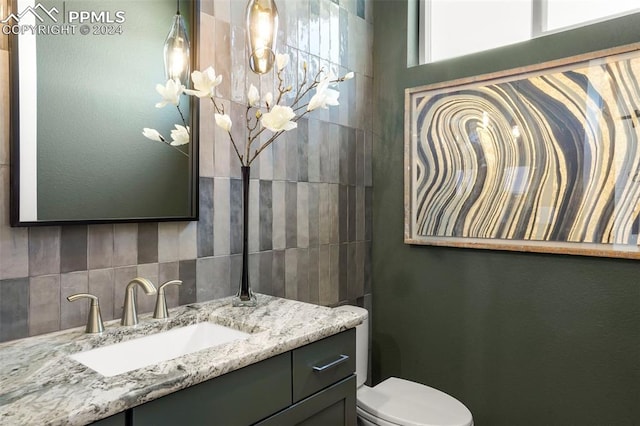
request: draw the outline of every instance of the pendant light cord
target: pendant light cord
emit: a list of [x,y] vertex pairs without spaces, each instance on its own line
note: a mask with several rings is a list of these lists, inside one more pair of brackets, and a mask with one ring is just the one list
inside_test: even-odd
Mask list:
[[179,15],[180,15],[180,10],[179,6],[180,0],[177,0],[177,10],[176,14]]

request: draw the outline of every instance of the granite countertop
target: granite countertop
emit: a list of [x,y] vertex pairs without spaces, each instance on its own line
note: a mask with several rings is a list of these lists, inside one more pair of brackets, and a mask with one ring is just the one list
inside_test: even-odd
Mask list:
[[[354,313],[258,294],[258,306],[254,308],[233,308],[229,298],[183,306],[171,310],[169,320],[153,320],[150,314],[139,315],[140,325],[133,327],[122,327],[117,320],[105,323],[106,331],[100,335],[85,334],[83,327],[13,341],[0,344],[0,422],[3,426],[16,425],[82,425],[107,417],[152,400],[329,336],[358,325],[363,318]],[[71,354],[189,324],[208,321],[250,333],[251,337],[187,355],[154,365],[111,377],[105,377],[69,357]]]

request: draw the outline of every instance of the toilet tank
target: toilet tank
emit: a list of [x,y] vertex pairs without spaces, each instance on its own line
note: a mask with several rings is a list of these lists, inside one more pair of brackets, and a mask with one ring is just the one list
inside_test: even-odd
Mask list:
[[352,312],[362,315],[366,315],[366,317],[360,325],[356,326],[356,365],[357,387],[361,386],[366,382],[368,371],[369,326],[368,311],[365,309],[360,307],[349,305],[342,305],[334,309]]

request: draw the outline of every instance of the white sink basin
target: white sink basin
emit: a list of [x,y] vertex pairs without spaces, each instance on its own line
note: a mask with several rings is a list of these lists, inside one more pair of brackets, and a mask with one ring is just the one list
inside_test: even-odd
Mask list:
[[167,331],[70,355],[72,358],[103,375],[109,377],[124,373],[172,359],[191,353],[233,341],[245,339],[249,337],[247,333],[209,322],[205,322],[183,327],[175,328]]

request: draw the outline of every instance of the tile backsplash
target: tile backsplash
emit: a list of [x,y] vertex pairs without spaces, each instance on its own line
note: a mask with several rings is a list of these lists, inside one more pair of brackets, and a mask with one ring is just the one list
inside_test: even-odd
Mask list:
[[[289,77],[296,78],[296,67],[307,61],[310,73],[324,67],[339,75],[353,70],[357,77],[340,86],[340,107],[315,112],[300,120],[298,128],[279,138],[252,166],[250,202],[250,276],[252,287],[258,292],[326,305],[370,301],[372,107],[372,6],[363,0],[277,0],[280,17],[278,45],[291,56]],[[201,104],[200,144],[199,221],[11,228],[9,224],[9,56],[5,39],[0,44],[0,336],[0,342],[82,325],[89,311],[87,302],[68,303],[65,296],[79,291],[98,294],[104,320],[120,318],[126,283],[137,275],[149,278],[157,285],[171,279],[182,279],[183,286],[167,288],[168,305],[175,306],[234,294],[238,287],[241,263],[241,188],[239,165],[223,132],[214,125],[210,103]],[[232,115],[244,114],[247,87],[252,83],[264,91],[273,90],[273,74],[260,77],[250,72],[247,64],[243,22],[245,0],[205,0],[201,1],[200,69],[211,65],[225,78],[216,95]],[[139,294],[139,312],[152,311],[155,298]]]

